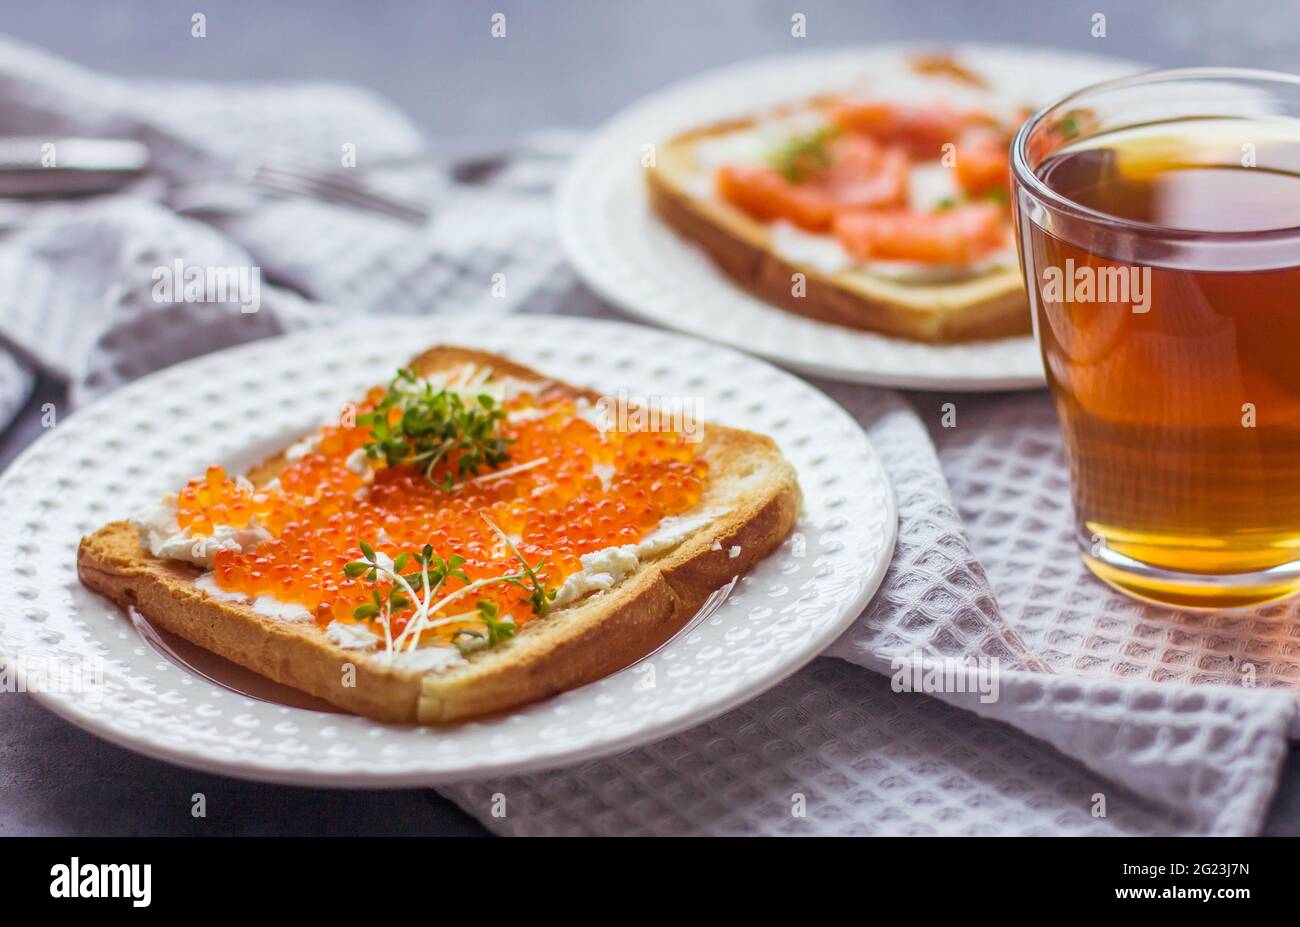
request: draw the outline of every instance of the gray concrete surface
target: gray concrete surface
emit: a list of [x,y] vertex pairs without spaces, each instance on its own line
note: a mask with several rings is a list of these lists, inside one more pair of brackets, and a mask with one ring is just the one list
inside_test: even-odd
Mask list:
[[[511,0],[472,2],[300,0],[195,0],[186,4],[156,0],[44,0],[34,5],[5,0],[0,31],[93,67],[124,75],[212,80],[325,78],[362,84],[391,99],[412,117],[436,144],[472,147],[504,143],[520,132],[549,125],[593,126],[635,98],[680,77],[723,63],[772,52],[884,41],[978,41],[1057,46],[1143,60],[1158,64],[1230,64],[1294,69],[1300,27],[1294,0],[1254,0],[1247,6],[1224,0],[979,0],[867,0],[754,0],[750,2]],[[427,789],[379,793],[275,787],[186,771],[137,756],[78,731],[22,695],[0,695],[0,834],[483,834],[475,821]],[[1270,834],[1300,835],[1300,755],[1293,749],[1267,826]],[[39,433],[38,404],[62,399],[58,385],[44,382],[25,415],[0,437],[0,467]],[[209,817],[197,821],[189,815],[190,796],[199,790],[208,798]],[[207,38],[190,37],[190,16],[197,11],[207,15]],[[507,37],[497,41],[488,34],[493,12],[506,15]],[[792,38],[789,21],[796,11],[807,16],[807,38]],[[1094,13],[1106,15],[1106,37],[1092,36]]]

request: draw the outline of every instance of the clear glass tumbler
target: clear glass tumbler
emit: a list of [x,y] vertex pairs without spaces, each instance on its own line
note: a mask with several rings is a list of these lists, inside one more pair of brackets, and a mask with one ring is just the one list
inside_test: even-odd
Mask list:
[[1088,87],[1042,110],[1023,126],[1012,146],[1012,170],[1017,239],[1038,341],[1068,455],[1079,542],[1088,567],[1105,582],[1141,598],[1183,607],[1230,608],[1281,598],[1300,589],[1300,76],[1235,69],[1182,69],[1144,74]]

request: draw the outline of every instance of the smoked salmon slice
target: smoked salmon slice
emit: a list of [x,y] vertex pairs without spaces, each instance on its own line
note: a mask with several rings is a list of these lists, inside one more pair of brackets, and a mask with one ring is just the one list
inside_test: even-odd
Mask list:
[[718,169],[715,182],[718,195],[756,219],[766,222],[785,219],[809,232],[826,232],[831,226],[835,204],[833,198],[818,188],[794,184],[772,168],[743,165],[725,165]]
[[955,172],[957,183],[964,192],[973,199],[983,198],[999,193],[1005,193],[1009,187],[1010,167],[1008,147],[990,139],[963,141],[956,150]]
[[901,148],[881,146],[865,136],[843,136],[825,142],[825,166],[805,179],[793,180],[774,168],[748,165],[726,165],[717,170],[715,183],[718,195],[761,221],[786,220],[810,232],[829,232],[837,212],[846,209],[866,209],[896,207],[906,204],[908,193],[908,156]]
[[833,233],[849,254],[857,260],[894,260],[933,264],[961,265],[973,262],[1000,248],[1006,242],[1007,230],[1000,207],[990,201],[959,205],[944,211],[922,213],[899,210],[842,212],[833,221]]
[[909,157],[902,148],[881,145],[866,137],[846,136],[836,139],[831,145],[832,161],[828,169],[820,179],[839,205],[846,208],[878,208],[906,205],[909,191]]
[[847,133],[860,133],[883,143],[904,146],[912,156],[920,160],[934,160],[942,157],[944,144],[956,144],[964,133],[973,127],[991,125],[992,119],[984,113],[959,111],[940,104],[919,106],[876,101],[835,100],[824,104],[823,109],[830,121]]

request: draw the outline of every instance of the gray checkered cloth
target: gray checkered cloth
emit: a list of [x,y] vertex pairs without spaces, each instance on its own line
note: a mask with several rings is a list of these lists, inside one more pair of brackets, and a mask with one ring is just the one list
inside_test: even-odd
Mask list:
[[[496,832],[511,834],[1250,834],[1260,829],[1295,721],[1300,680],[1300,626],[1290,605],[1234,617],[1192,617],[1119,600],[1084,573],[1072,545],[1065,467],[1049,405],[1041,394],[957,399],[959,428],[942,429],[934,398],[819,382],[859,419],[882,455],[899,501],[898,553],[876,598],[851,629],[812,665],[739,709],[681,735],[613,757],[561,770],[441,790]],[[0,241],[1,421],[22,404],[35,369],[68,382],[74,402],[191,355],[273,333],[340,322],[360,314],[513,311],[612,315],[565,270],[554,239],[548,193],[572,141],[560,133],[525,140],[508,166],[484,185],[465,190],[434,171],[398,171],[380,181],[432,199],[437,215],[425,230],[319,202],[241,198],[242,205],[200,222],[168,210],[158,188],[184,189],[269,146],[324,159],[355,143],[360,163],[418,152],[421,139],[401,116],[366,94],[342,86],[157,86],[94,75],[22,46],[0,41],[0,131],[25,134],[103,134],[143,139],[154,151],[157,175],[126,194],[42,209]],[[257,265],[264,277],[260,312],[243,314],[238,305],[161,304],[151,299],[152,269],[178,258],[190,265]],[[898,659],[921,653],[928,659],[996,658],[1001,698],[985,705],[976,693],[897,694],[888,679]],[[499,273],[506,274],[506,299],[488,297]]]

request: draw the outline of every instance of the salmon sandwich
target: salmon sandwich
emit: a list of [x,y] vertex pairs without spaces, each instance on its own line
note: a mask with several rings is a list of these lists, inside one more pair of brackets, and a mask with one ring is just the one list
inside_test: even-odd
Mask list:
[[1008,152],[1012,137],[1030,110],[1000,97],[980,75],[948,55],[914,57],[908,93],[890,96],[886,88],[869,86],[683,132],[660,146],[646,177],[652,208],[677,232],[701,248],[737,283],[769,303],[821,321],[929,342],[956,342],[1029,333],[1030,319],[1011,231]]

